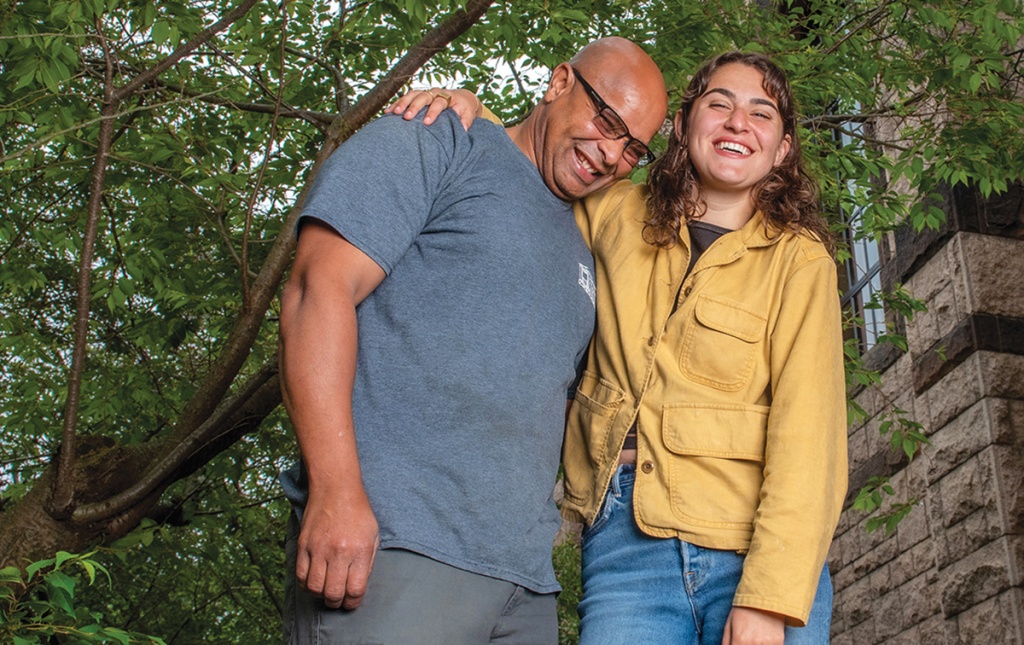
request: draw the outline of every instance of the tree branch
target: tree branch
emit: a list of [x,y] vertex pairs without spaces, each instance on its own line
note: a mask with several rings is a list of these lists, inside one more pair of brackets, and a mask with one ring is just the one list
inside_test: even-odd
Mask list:
[[288,22],[288,13],[283,4],[280,49],[280,66],[278,72],[279,81],[274,103],[275,109],[261,165],[246,209],[241,246],[241,259],[242,269],[241,273],[243,304],[243,312],[251,309],[251,295],[249,285],[249,239],[252,227],[253,214],[266,171],[275,145],[280,111],[283,101],[284,90],[287,84],[285,80],[285,44],[287,40]]
[[260,0],[244,0],[240,5],[228,13],[220,20],[198,34],[167,57],[153,66],[142,72],[131,81],[116,92],[113,98],[115,102],[119,102],[137,91],[200,46],[208,42],[216,35],[245,15]]
[[53,492],[48,502],[48,511],[55,519],[62,520],[74,516],[74,472],[76,465],[76,441],[77,421],[87,348],[91,289],[91,271],[108,161],[112,146],[114,121],[121,103],[186,55],[243,16],[259,0],[245,0],[240,5],[157,64],[142,72],[120,89],[114,86],[114,62],[100,17],[95,18],[95,25],[104,56],[104,98],[100,113],[100,125],[97,143],[97,151],[91,178],[89,199],[87,205],[87,219],[79,265],[72,359],[63,421],[62,440]]
[[63,418],[62,440],[58,459],[56,480],[48,505],[48,511],[56,519],[68,519],[74,506],[74,473],[76,466],[76,438],[78,414],[88,338],[91,285],[91,272],[108,159],[112,143],[114,122],[117,104],[114,100],[113,66],[108,42],[104,36],[101,20],[96,18],[95,25],[98,32],[106,63],[103,89],[104,95],[96,154],[90,182],[90,193],[87,205],[87,220],[79,264],[72,358]]
[[[297,205],[290,212],[259,275],[253,283],[251,305],[242,311],[210,373],[197,388],[197,395],[189,402],[167,444],[169,448],[136,483],[119,494],[97,503],[84,505],[74,510],[71,520],[78,523],[110,522],[111,526],[131,522],[137,513],[137,507],[171,482],[198,470],[213,456],[232,444],[245,434],[258,428],[263,419],[280,404],[281,398],[276,362],[268,363],[246,382],[239,393],[225,400],[225,395],[249,353],[264,320],[265,313],[275,295],[294,248],[293,229],[302,208]],[[458,11],[447,21],[433,30],[387,74],[389,93],[379,91],[383,82],[353,106],[353,110],[337,119],[347,124],[334,129],[339,134],[326,140],[297,203],[301,205],[321,163],[341,143],[337,136],[347,136],[383,107],[386,102],[417,69],[442,47],[469,28],[486,10],[493,0],[476,0],[470,3],[473,11]]]
[[[258,426],[262,421],[281,402],[276,362],[269,362],[248,380],[239,393],[225,400],[208,420],[182,441],[170,443],[169,448],[137,482],[120,493],[97,503],[83,505],[74,510],[72,521],[83,524],[103,521],[131,511],[135,506],[174,479],[179,479],[199,468],[212,456]],[[185,464],[193,464],[194,468],[182,470]],[[221,446],[216,450],[210,451],[211,444]]]
[[197,389],[197,394],[187,405],[180,418],[175,436],[183,439],[214,410],[242,366],[264,321],[264,315],[277,291],[286,269],[290,263],[295,243],[294,230],[311,184],[324,160],[349,136],[376,114],[413,74],[438,51],[464,32],[484,14],[494,0],[471,0],[466,9],[457,11],[447,20],[433,29],[397,63],[382,80],[347,111],[336,118],[293,208],[289,212],[256,280],[252,284],[252,299],[248,308],[242,311],[226,341],[220,355],[207,376]]

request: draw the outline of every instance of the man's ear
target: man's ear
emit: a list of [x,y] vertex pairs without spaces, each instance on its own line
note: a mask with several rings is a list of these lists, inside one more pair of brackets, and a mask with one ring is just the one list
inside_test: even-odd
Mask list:
[[572,68],[568,62],[563,62],[554,68],[548,87],[543,97],[544,103],[549,103],[566,94],[571,90],[575,83],[575,78],[572,72]]

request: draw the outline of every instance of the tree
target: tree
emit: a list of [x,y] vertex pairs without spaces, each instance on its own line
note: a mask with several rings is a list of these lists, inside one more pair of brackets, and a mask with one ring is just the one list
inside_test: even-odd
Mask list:
[[790,72],[804,117],[806,154],[822,180],[826,204],[835,211],[866,206],[858,235],[875,236],[905,221],[921,228],[940,217],[928,200],[940,184],[970,183],[988,195],[1023,179],[1021,8],[1017,2],[888,0],[694,3],[612,0],[497,3],[453,0],[360,2],[220,0],[26,0],[0,3],[0,264],[0,486],[0,564],[22,564],[64,551],[80,552],[127,535],[146,517],[156,522],[131,539],[154,541],[129,559],[109,610],[113,620],[185,642],[246,604],[235,580],[260,590],[262,614],[279,602],[281,503],[272,479],[294,453],[280,410],[276,371],[276,294],[290,257],[294,220],[319,161],[378,110],[413,74],[426,84],[453,77],[475,90],[501,115],[513,120],[535,101],[545,70],[598,35],[622,34],[650,47],[676,97],[701,59],[734,46],[769,52]]

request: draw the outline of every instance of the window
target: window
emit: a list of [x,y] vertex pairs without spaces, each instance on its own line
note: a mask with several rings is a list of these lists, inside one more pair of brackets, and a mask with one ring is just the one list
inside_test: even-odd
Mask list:
[[[842,298],[841,302],[843,309],[859,321],[848,333],[856,338],[862,354],[876,345],[880,336],[886,332],[885,313],[880,304],[881,300],[875,297],[882,289],[881,280],[879,243],[872,237],[861,237],[863,206],[856,206],[848,212],[843,212],[842,216],[845,223],[844,236],[850,252],[850,258],[845,261],[841,277]],[[852,145],[852,137],[844,131],[836,136],[843,147]],[[855,132],[861,130],[862,124],[851,124]],[[848,189],[853,192],[852,183],[847,182]]]
[[846,241],[849,246],[851,257],[847,259],[843,268],[845,273],[845,281],[841,303],[844,310],[852,313],[855,318],[863,322],[852,327],[853,336],[857,338],[862,354],[877,344],[877,338],[885,332],[885,319],[884,310],[876,304],[875,294],[881,291],[880,257],[878,243],[873,239],[854,239],[860,226],[860,213],[859,208],[847,218]]

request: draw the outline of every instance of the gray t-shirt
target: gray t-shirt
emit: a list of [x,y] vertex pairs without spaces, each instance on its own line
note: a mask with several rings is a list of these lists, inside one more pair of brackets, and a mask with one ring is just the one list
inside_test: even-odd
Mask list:
[[[498,125],[478,119],[467,133],[448,110],[431,126],[387,116],[364,127],[326,161],[309,195],[302,217],[315,218],[334,228],[387,272],[386,279],[358,308],[359,345],[353,403],[358,450],[365,486],[379,523],[382,548],[407,549],[466,570],[505,580],[544,594],[558,589],[551,564],[552,541],[560,522],[552,497],[559,459],[567,394],[594,327],[593,260],[577,229],[569,205],[550,194],[536,168]],[[281,477],[290,498],[301,507],[306,490],[295,472]]]

